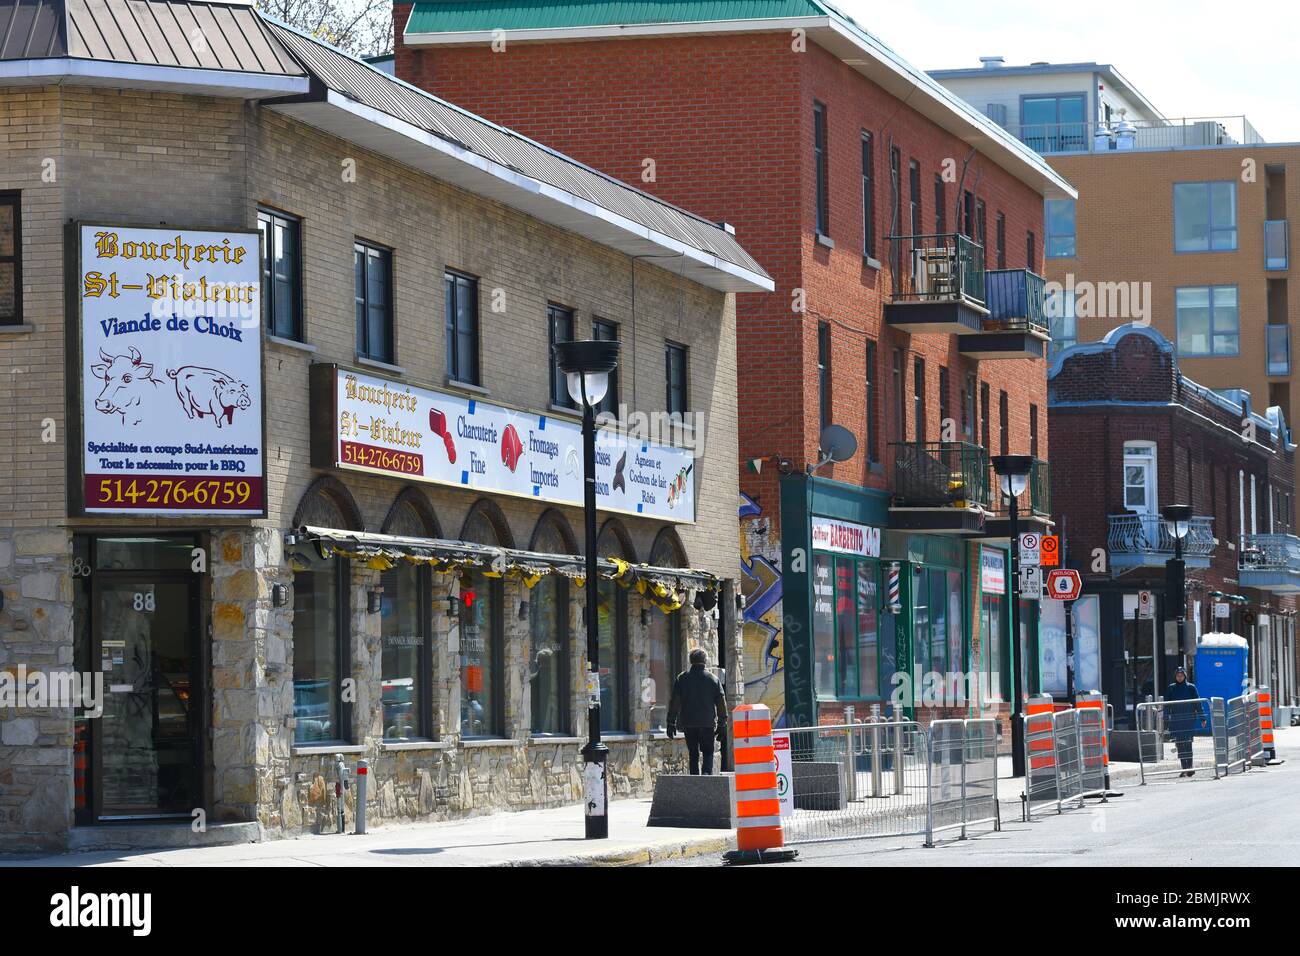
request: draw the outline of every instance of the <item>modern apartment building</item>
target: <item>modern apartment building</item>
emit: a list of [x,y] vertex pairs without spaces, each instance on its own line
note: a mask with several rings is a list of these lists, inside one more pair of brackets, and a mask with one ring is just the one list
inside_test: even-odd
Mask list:
[[[225,823],[247,838],[335,830],[335,756],[369,760],[371,820],[405,822],[578,802],[587,707],[583,587],[598,588],[602,712],[612,795],[648,793],[662,767],[684,767],[685,747],[663,733],[670,681],[693,643],[724,664],[732,699],[739,695],[735,291],[769,291],[773,283],[728,231],[376,70],[239,3],[0,0],[0,373],[8,386],[0,456],[0,850],[136,843],[135,824],[172,822],[183,839],[221,839]],[[580,417],[551,358],[552,341],[616,336],[623,349],[598,456],[600,581],[583,581]],[[636,424],[637,415],[677,410],[663,431]],[[48,694],[73,682],[91,695]]]
[[[526,133],[596,167],[710,219],[727,222],[776,282],[776,296],[737,296],[742,541],[747,695],[766,702],[789,726],[840,720],[847,708],[929,716],[987,705],[996,711],[1033,682],[1012,678],[1006,513],[991,474],[990,456],[1010,451],[1037,458],[1022,510],[1027,529],[1049,525],[1043,284],[1043,198],[1074,199],[1074,189],[1032,150],[908,63],[851,19],[820,0],[629,5],[600,2],[395,3],[397,76]],[[927,675],[980,675],[984,686],[961,700],[920,701],[921,680]],[[1020,639],[1032,659],[1039,608],[1025,600]],[[844,426],[857,450],[832,454],[825,426]]]
[[[1160,113],[1113,67],[1096,64],[1008,66],[986,57],[984,69],[937,71],[931,75],[1044,154],[1046,160],[1079,189],[1077,201],[1047,200],[1044,270],[1049,283],[1054,350],[1100,339],[1120,322],[1149,324],[1174,346],[1179,370],[1190,379],[1223,393],[1248,392],[1258,408],[1281,410],[1281,420],[1292,424],[1300,413],[1300,367],[1293,361],[1291,320],[1300,315],[1300,281],[1291,275],[1289,222],[1300,217],[1300,143],[1267,143],[1245,117],[1169,118]],[[1242,579],[1254,571],[1257,549],[1265,548],[1273,561],[1300,571],[1300,542],[1292,534],[1296,521],[1294,494],[1254,507],[1256,493],[1238,469],[1229,469],[1217,494],[1253,520],[1216,525],[1215,535],[1239,562]],[[1145,507],[1153,514],[1170,502],[1167,491],[1160,489]]]

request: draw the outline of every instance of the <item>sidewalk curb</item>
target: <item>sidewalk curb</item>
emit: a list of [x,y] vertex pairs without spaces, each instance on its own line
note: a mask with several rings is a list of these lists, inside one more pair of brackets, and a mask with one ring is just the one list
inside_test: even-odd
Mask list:
[[571,854],[566,856],[502,862],[491,866],[516,868],[523,867],[566,867],[585,866],[608,867],[642,866],[674,859],[686,859],[711,853],[721,853],[734,848],[734,833],[729,831],[727,836],[712,837],[694,841],[645,847],[633,847],[593,854]]

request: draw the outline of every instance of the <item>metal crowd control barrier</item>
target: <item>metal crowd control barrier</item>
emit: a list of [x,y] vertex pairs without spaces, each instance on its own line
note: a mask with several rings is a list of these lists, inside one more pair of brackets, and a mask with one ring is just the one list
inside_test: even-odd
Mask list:
[[1108,745],[1105,708],[1089,705],[1073,709],[1050,711],[1041,706],[1047,702],[1034,700],[1035,709],[1025,717],[1026,756],[1026,779],[1023,800],[1023,820],[1032,823],[1035,807],[1054,806],[1059,814],[1070,805],[1083,806],[1085,797],[1100,797],[1105,803],[1108,790]]
[[1229,762],[1229,740],[1227,724],[1227,709],[1225,699],[1218,697],[1210,698],[1211,721],[1215,766],[1215,774],[1216,778],[1227,774]]
[[793,813],[783,818],[786,845],[883,836],[925,835],[926,845],[932,845],[934,833],[960,827],[962,838],[970,827],[990,822],[999,830],[996,756],[997,722],[973,719],[935,722],[929,729],[914,721],[874,721],[789,729]]
[[1076,708],[1078,728],[1080,765],[1080,794],[1085,797],[1100,797],[1105,803],[1108,789],[1108,745],[1104,710],[1100,707],[1089,706]]
[[1226,745],[1222,772],[1227,775],[1237,772],[1247,772],[1251,763],[1251,754],[1250,750],[1251,738],[1247,697],[1245,695],[1225,701],[1225,721],[1224,734]]
[[1249,759],[1252,764],[1262,763],[1265,759],[1264,746],[1261,725],[1261,718],[1258,691],[1253,691],[1245,697],[1245,702],[1249,740]]
[[[1141,785],[1160,777],[1193,778],[1197,771],[1210,770],[1217,780],[1219,772],[1212,721],[1211,700],[1203,698],[1185,700],[1144,702],[1137,704],[1138,745]],[[1173,743],[1173,756],[1167,745]]]

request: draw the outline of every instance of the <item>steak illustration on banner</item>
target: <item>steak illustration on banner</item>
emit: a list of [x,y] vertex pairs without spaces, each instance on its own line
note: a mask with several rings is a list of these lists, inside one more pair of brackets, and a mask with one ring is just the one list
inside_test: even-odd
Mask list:
[[235,410],[248,410],[252,403],[247,385],[226,373],[214,369],[194,366],[183,366],[177,369],[167,371],[167,376],[175,381],[176,394],[188,418],[212,416],[220,429],[226,424],[233,424]]
[[512,473],[516,470],[517,465],[523,454],[523,447],[522,442],[513,424],[508,424],[504,430],[501,441],[501,452],[502,460]]
[[142,363],[142,354],[135,348],[130,346],[128,354],[112,356],[99,349],[99,357],[104,364],[91,365],[91,374],[105,383],[94,403],[95,410],[105,414],[119,414],[123,425],[139,425],[143,416],[142,399],[152,396],[155,388],[165,383],[153,377],[153,363]]
[[442,438],[447,452],[449,463],[455,464],[457,457],[456,448],[451,434],[447,427],[446,414],[435,408],[431,408],[429,414],[430,431]]

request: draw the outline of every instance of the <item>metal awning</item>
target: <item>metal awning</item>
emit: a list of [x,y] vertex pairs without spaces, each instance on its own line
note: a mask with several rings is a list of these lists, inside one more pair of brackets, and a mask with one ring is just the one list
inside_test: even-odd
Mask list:
[[[401,560],[427,565],[442,573],[456,573],[467,568],[480,568],[490,574],[518,577],[530,587],[544,574],[557,573],[579,582],[586,576],[585,558],[578,555],[563,555],[494,546],[449,539],[412,537],[305,526],[296,529],[301,540],[321,546],[325,556],[332,553],[367,562],[377,570],[384,570]],[[597,564],[601,576],[637,591],[662,609],[674,610],[681,605],[674,593],[682,591],[719,591],[722,579],[712,573],[696,569],[672,568],[633,563],[611,558],[599,558]]]

